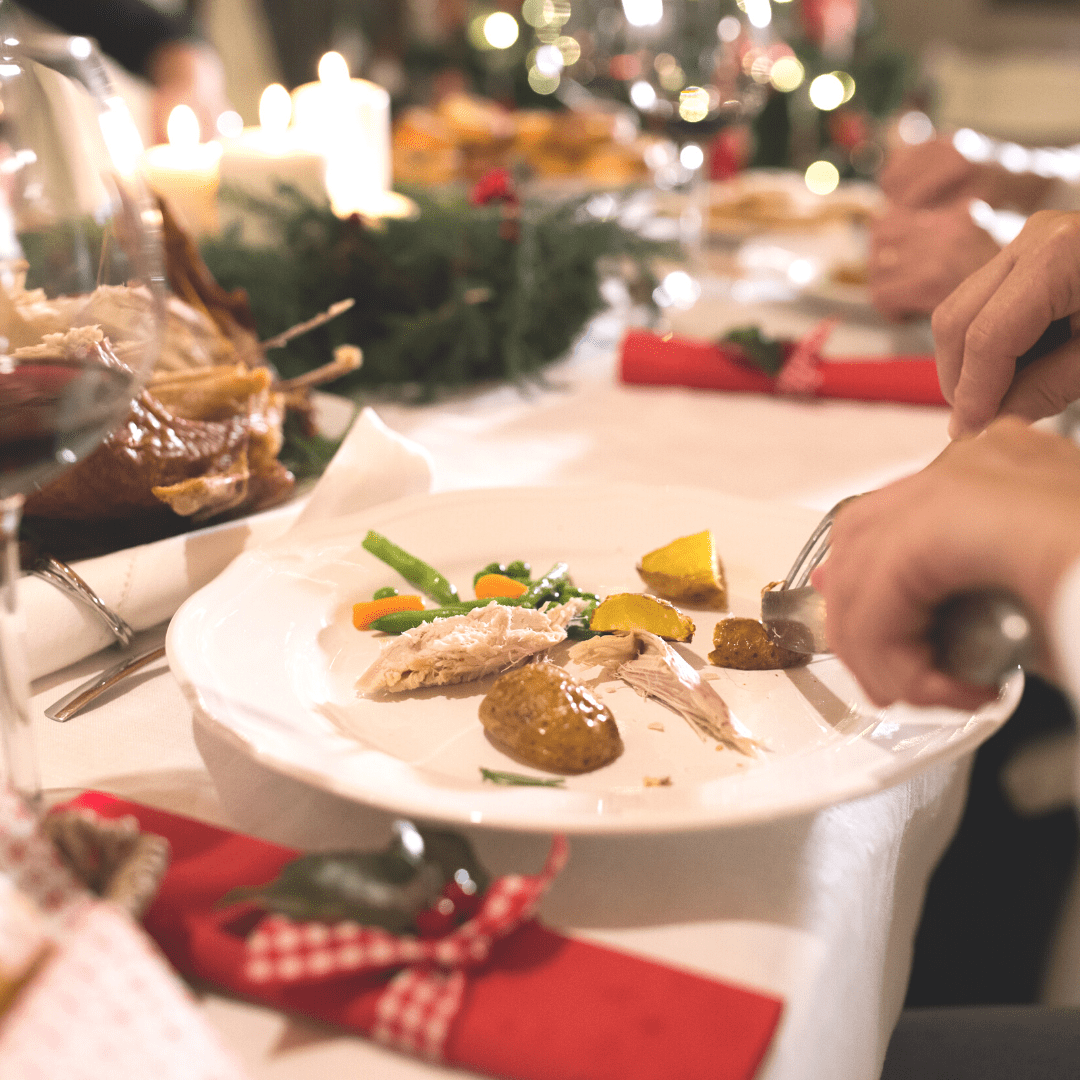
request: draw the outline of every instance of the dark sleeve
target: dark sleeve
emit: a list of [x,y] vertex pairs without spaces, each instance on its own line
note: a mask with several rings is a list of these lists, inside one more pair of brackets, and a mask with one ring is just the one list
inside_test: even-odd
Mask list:
[[191,14],[168,15],[142,0],[20,0],[21,6],[55,25],[67,33],[96,39],[105,53],[133,72],[145,73],[149,59],[156,48],[167,42],[198,37],[196,22]]

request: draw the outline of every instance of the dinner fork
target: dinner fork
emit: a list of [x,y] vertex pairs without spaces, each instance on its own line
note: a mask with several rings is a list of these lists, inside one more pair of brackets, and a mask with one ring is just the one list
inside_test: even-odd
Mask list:
[[[977,686],[997,686],[1015,669],[1028,665],[1036,658],[1033,625],[1020,600],[1004,590],[987,589],[954,594],[941,603],[933,613],[928,639],[936,668],[960,681]],[[824,598],[808,583],[811,573],[827,556],[832,525],[839,511],[859,496],[844,498],[823,517],[803,547],[781,585],[762,593],[762,621],[772,641],[793,651],[808,654],[829,652],[824,626],[826,614]]]

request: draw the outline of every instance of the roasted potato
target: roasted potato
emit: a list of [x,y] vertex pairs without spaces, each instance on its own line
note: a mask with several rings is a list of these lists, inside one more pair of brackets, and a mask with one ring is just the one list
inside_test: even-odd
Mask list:
[[696,628],[692,620],[672,604],[665,600],[648,594],[618,593],[607,597],[596,607],[590,621],[590,629],[595,631],[640,630],[648,631],[666,640],[684,642],[691,642]]
[[677,539],[665,546],[643,556],[636,570],[646,585],[660,596],[673,602],[711,610],[725,611],[728,605],[727,590],[723,568],[716,553],[714,539],[710,529]]

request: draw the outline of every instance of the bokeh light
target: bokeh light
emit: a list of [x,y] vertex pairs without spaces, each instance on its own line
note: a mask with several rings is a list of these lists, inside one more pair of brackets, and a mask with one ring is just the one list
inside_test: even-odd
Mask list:
[[483,24],[483,34],[488,44],[493,48],[502,50],[509,48],[517,41],[519,34],[519,26],[513,15],[504,11],[496,11],[487,16]]
[[981,163],[990,160],[993,154],[993,144],[987,137],[969,128],[961,128],[954,133],[953,140],[954,148],[967,160],[976,163]]
[[919,145],[933,138],[935,131],[933,123],[925,113],[918,110],[912,110],[902,114],[897,123],[897,134],[902,141],[909,145]]
[[528,72],[528,83],[535,92],[542,95],[552,94],[557,90],[561,80],[559,74],[547,75],[542,72],[534,65]]
[[657,96],[654,86],[643,80],[639,80],[631,85],[629,92],[630,101],[636,108],[644,112],[649,110],[656,104]]
[[536,69],[541,75],[558,78],[564,66],[563,55],[555,45],[544,45],[536,50],[534,64]]
[[679,160],[682,166],[687,169],[693,171],[699,169],[704,163],[704,153],[701,147],[695,143],[690,143],[682,147],[679,156]]
[[653,293],[653,300],[661,307],[674,307],[687,310],[695,305],[701,294],[701,284],[684,271],[676,270],[667,274]]
[[554,43],[555,47],[559,50],[563,58],[564,67],[570,67],[577,63],[581,56],[581,46],[577,40],[570,36],[560,36]]
[[794,56],[782,56],[773,63],[770,73],[770,82],[776,90],[785,93],[792,92],[801,85],[805,77],[805,69],[801,62]]
[[840,180],[840,174],[835,165],[825,160],[818,160],[811,164],[807,169],[804,177],[807,188],[815,194],[822,195],[829,194],[837,188]]
[[232,110],[227,110],[219,115],[216,121],[216,129],[222,137],[231,139],[239,137],[243,133],[244,123],[243,118],[239,113]]
[[810,102],[817,108],[823,111],[832,111],[845,101],[845,87],[842,81],[833,73],[817,76],[811,83],[809,89]]
[[709,93],[702,87],[689,87],[680,93],[679,104],[679,117],[688,122],[699,122],[705,119],[709,112]]
[[719,21],[717,28],[717,35],[720,40],[726,43],[731,43],[737,40],[742,32],[742,25],[739,19],[733,16],[726,16]]
[[622,0],[623,11],[628,23],[632,26],[640,28],[657,25],[663,19],[663,0]]
[[770,0],[742,0],[739,6],[745,10],[748,22],[757,29],[762,29],[770,25],[772,17]]
[[523,20],[529,25],[535,28],[541,27],[550,22],[554,12],[554,6],[551,0],[524,0],[521,10]]

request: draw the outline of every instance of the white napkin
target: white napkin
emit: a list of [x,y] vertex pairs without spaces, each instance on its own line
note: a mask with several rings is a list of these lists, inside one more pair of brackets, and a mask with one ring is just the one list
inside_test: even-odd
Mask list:
[[[371,408],[364,408],[357,417],[337,453],[308,497],[246,518],[74,564],[74,568],[108,605],[139,631],[153,627],[170,618],[185,599],[215,577],[243,550],[279,537],[300,518],[305,522],[333,517],[397,498],[430,490],[432,471],[426,450],[387,427]],[[19,581],[19,602],[25,616],[29,677],[35,679],[63,668],[111,644],[114,639],[90,610],[51,584],[28,575]]]

